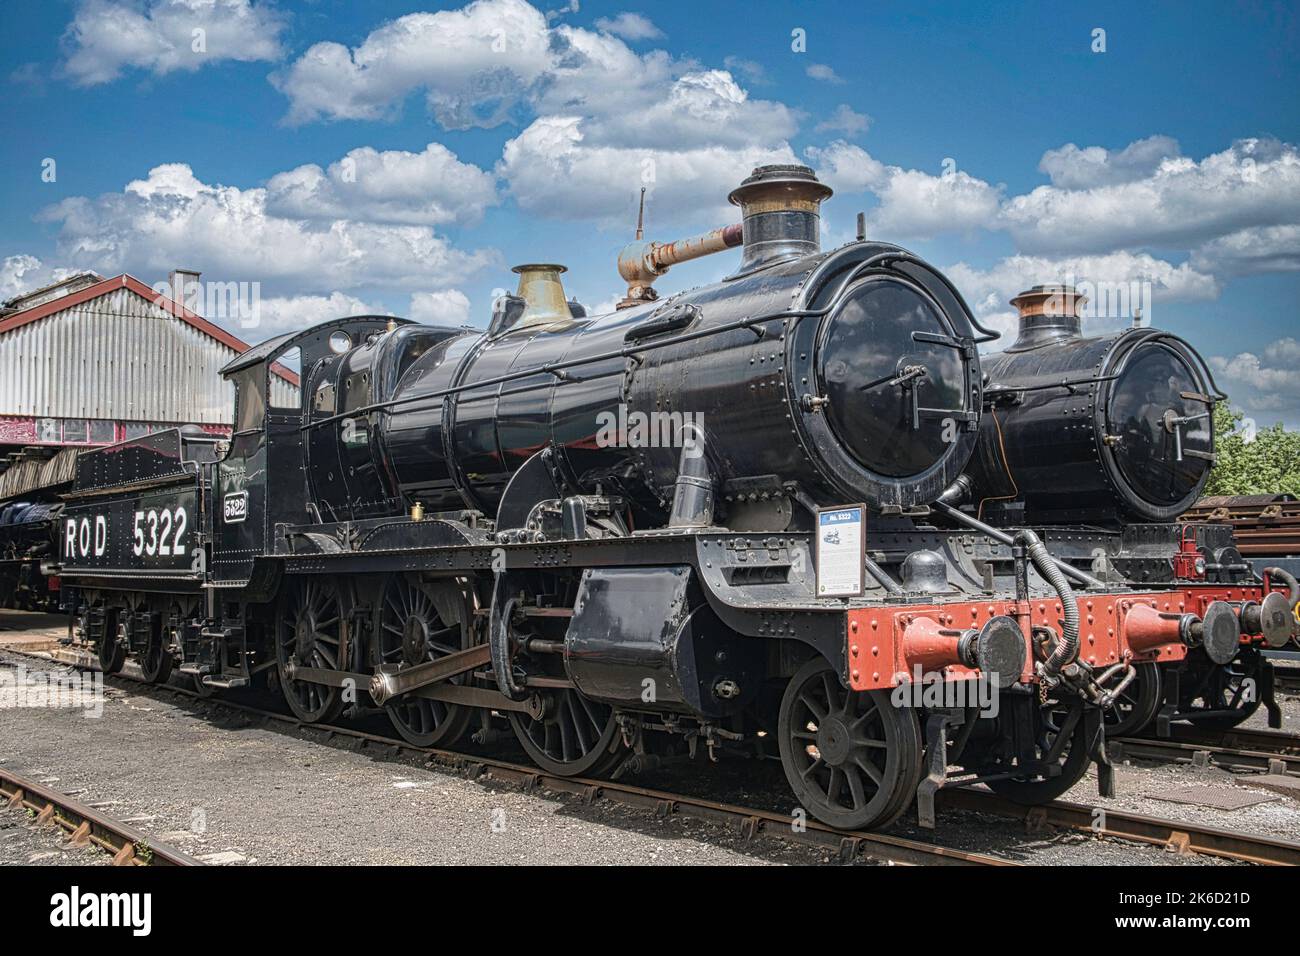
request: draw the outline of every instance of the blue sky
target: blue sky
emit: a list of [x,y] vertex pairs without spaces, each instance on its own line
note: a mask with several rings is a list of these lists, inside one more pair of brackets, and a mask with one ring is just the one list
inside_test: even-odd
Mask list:
[[[824,209],[824,243],[848,240],[857,210],[867,211],[871,236],[908,246],[950,272],[982,319],[1006,328],[1011,294],[1034,282],[1148,283],[1152,324],[1181,333],[1213,360],[1220,382],[1257,421],[1300,424],[1300,329],[1300,18],[1293,3],[1039,4],[625,3],[501,0],[462,4],[232,0],[80,0],[0,5],[5,69],[0,298],[82,268],[158,281],[174,265],[202,270],[205,279],[261,283],[260,325],[224,322],[249,341],[356,309],[390,311],[428,321],[485,323],[494,289],[513,287],[509,266],[524,261],[564,261],[568,289],[593,308],[620,297],[614,257],[631,235],[639,186],[649,179],[648,236],[667,240],[735,219],[724,195],[756,161],[808,162],[837,190]],[[675,269],[657,284],[666,291],[716,279],[730,270],[734,253]],[[1127,324],[1124,314],[1089,319],[1096,330]]]

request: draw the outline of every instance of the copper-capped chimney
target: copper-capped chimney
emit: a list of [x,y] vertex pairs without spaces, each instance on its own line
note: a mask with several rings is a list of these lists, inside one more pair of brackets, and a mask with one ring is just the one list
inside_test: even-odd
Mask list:
[[832,195],[832,189],[819,181],[812,169],[806,166],[777,164],[758,167],[728,197],[730,202],[741,207],[743,218],[743,255],[741,265],[733,277],[741,276],[778,261],[813,254],[820,250],[820,203]]
[[1008,351],[1024,351],[1062,340],[1081,337],[1080,310],[1088,298],[1071,285],[1055,284],[1035,286],[1019,294],[1009,302],[1019,312],[1019,336]]

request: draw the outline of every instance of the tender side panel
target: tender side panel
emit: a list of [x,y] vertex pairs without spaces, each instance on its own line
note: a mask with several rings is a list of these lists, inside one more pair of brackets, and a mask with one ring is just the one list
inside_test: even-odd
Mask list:
[[201,523],[199,485],[193,481],[118,496],[68,504],[60,522],[59,545],[64,577],[200,578],[203,566],[198,536]]

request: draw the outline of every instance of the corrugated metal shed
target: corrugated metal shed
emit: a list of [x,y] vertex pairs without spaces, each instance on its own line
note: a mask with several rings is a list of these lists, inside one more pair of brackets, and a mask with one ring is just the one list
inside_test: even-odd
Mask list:
[[[0,324],[0,415],[58,418],[208,424],[231,424],[234,386],[220,378],[220,368],[246,348],[245,344],[129,277],[121,275],[45,305],[7,317]],[[297,383],[274,378],[273,399],[282,404],[297,404]]]
[[46,417],[111,419],[167,422],[230,423],[233,387],[222,379],[218,369],[236,353],[123,287],[111,293],[71,307],[0,336],[0,414]]

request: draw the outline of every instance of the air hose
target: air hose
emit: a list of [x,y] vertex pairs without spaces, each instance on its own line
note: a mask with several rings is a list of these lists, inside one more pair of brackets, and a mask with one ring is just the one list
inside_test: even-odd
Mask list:
[[1290,572],[1278,567],[1268,567],[1263,569],[1263,574],[1271,579],[1277,579],[1286,584],[1289,590],[1288,599],[1293,610],[1300,599],[1300,583]]
[[1076,658],[1079,650],[1079,618],[1077,602],[1068,580],[1039,537],[1032,530],[1022,529],[1015,534],[1016,543],[1025,547],[1028,557],[1041,577],[1053,587],[1060,599],[1064,618],[1061,637],[1043,665],[1043,675],[1050,678],[1056,678],[1062,669]]

